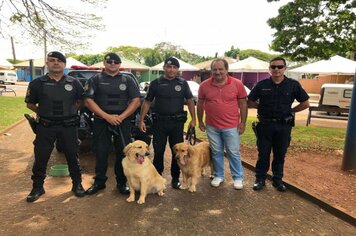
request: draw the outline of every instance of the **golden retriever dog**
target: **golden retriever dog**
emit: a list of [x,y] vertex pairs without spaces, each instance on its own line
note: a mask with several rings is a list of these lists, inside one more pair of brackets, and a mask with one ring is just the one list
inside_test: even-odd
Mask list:
[[137,140],[127,145],[124,149],[125,157],[122,162],[124,173],[127,178],[130,194],[126,201],[131,202],[135,201],[135,191],[140,191],[140,196],[137,202],[139,204],[145,203],[145,199],[147,194],[152,193],[158,193],[159,196],[163,196],[164,194],[163,190],[165,189],[166,180],[159,174],[153,165],[149,157],[148,145],[144,141]]
[[[211,157],[210,150],[208,142],[201,142],[194,146],[192,146],[187,143],[181,142],[183,143],[178,143],[174,145],[174,149],[175,157],[181,170],[183,179],[181,189],[185,189],[189,187],[189,192],[196,192],[196,186],[198,183],[202,174],[204,174],[204,168],[210,165],[211,169],[211,173],[213,173]],[[189,184],[189,179],[190,181],[190,187]]]

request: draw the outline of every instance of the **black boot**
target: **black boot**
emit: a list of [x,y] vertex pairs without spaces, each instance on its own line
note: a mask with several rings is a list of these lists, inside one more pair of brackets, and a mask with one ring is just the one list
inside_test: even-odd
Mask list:
[[31,191],[29,195],[27,196],[26,201],[29,202],[33,202],[39,199],[41,195],[45,193],[45,191],[43,187],[34,187]]
[[83,197],[85,195],[85,191],[81,183],[75,183],[77,184],[73,184],[72,191],[74,192],[75,196],[79,197]]

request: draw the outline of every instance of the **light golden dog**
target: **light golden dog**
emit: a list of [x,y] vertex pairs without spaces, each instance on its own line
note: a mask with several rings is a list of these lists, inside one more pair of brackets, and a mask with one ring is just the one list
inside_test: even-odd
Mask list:
[[158,193],[159,196],[163,196],[164,194],[163,190],[165,189],[166,180],[159,174],[148,157],[150,154],[148,150],[148,146],[145,142],[137,140],[132,143],[128,144],[124,149],[125,157],[122,162],[124,173],[127,177],[130,194],[126,201],[129,202],[133,202],[135,199],[135,191],[140,191],[140,196],[137,202],[139,204],[145,203],[145,199],[147,194],[152,193]]
[[[202,142],[194,146],[192,146],[187,143],[182,142],[174,145],[174,149],[175,157],[181,170],[183,179],[181,189],[185,189],[189,187],[190,192],[196,192],[196,186],[198,183],[202,174],[204,174],[204,168],[210,165],[211,169],[211,173],[213,173],[213,168],[211,158],[210,150],[208,142]],[[190,179],[190,187],[188,182]]]

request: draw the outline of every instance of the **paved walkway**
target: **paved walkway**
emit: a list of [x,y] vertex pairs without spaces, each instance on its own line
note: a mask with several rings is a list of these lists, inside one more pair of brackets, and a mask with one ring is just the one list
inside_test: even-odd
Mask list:
[[[89,196],[79,199],[73,197],[69,191],[71,186],[69,178],[47,177],[45,185],[46,193],[38,202],[31,204],[25,203],[25,198],[31,188],[30,173],[33,159],[32,154],[32,145],[33,135],[30,130],[27,123],[22,123],[15,128],[9,131],[10,136],[0,136],[0,194],[2,203],[0,207],[0,235],[133,235],[283,235],[356,235],[356,229],[351,225],[322,210],[317,206],[299,197],[290,191],[283,193],[277,192],[268,181],[265,191],[255,192],[251,189],[254,179],[253,173],[245,168],[245,188],[241,190],[233,190],[231,176],[227,176],[226,180],[220,188],[214,188],[209,185],[210,180],[204,177],[197,188],[196,194],[172,189],[168,184],[165,196],[149,195],[144,205],[125,202],[126,196],[119,195],[116,191],[111,158],[108,173],[109,178],[106,189],[96,196]],[[81,161],[84,168],[83,183],[84,187],[88,188],[92,182],[94,166],[94,157],[92,153],[88,152],[81,155]],[[64,157],[55,151],[48,166],[64,162]],[[164,176],[170,183],[169,163],[169,152],[167,152]]]

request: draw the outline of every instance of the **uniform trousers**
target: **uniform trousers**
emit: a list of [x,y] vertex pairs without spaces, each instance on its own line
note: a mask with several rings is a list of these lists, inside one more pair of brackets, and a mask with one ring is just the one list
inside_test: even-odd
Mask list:
[[[130,134],[131,124],[129,119],[125,119],[120,126],[113,127],[108,123],[104,120],[99,118],[95,118],[93,126],[93,134],[96,157],[95,175],[94,179],[96,184],[100,185],[104,185],[107,179],[106,173],[108,166],[108,159],[113,145],[115,152],[115,164],[114,168],[116,177],[117,185],[125,185],[127,180],[123,172],[122,160],[124,156],[123,150],[125,146],[131,142],[131,136]],[[121,138],[120,129],[123,137],[123,139]]]
[[77,127],[75,126],[65,127],[61,125],[54,125],[49,127],[45,127],[41,124],[37,124],[36,129],[36,137],[34,143],[34,151],[35,157],[34,164],[32,170],[33,174],[31,178],[33,181],[33,187],[35,188],[42,187],[46,176],[46,170],[49,158],[53,150],[55,141],[60,142],[64,154],[68,165],[70,175],[72,179],[73,184],[81,183],[81,179],[80,166],[79,162],[77,158],[78,141]]
[[285,157],[291,138],[291,130],[292,128],[290,124],[281,123],[277,122],[263,123],[259,122],[257,126],[257,137],[258,135],[257,144],[259,153],[255,171],[257,181],[264,181],[270,166],[270,158],[271,150],[273,150],[272,172],[273,174],[272,180],[277,183],[282,183],[284,165]]
[[178,181],[180,173],[180,169],[175,158],[173,151],[173,146],[176,144],[184,141],[183,133],[184,127],[184,121],[178,121],[174,119],[166,119],[162,120],[158,119],[159,120],[154,120],[153,125],[153,136],[154,158],[153,163],[158,172],[158,173],[162,175],[164,168],[164,155],[168,138],[169,143],[172,155],[171,168],[171,175],[173,180]]

